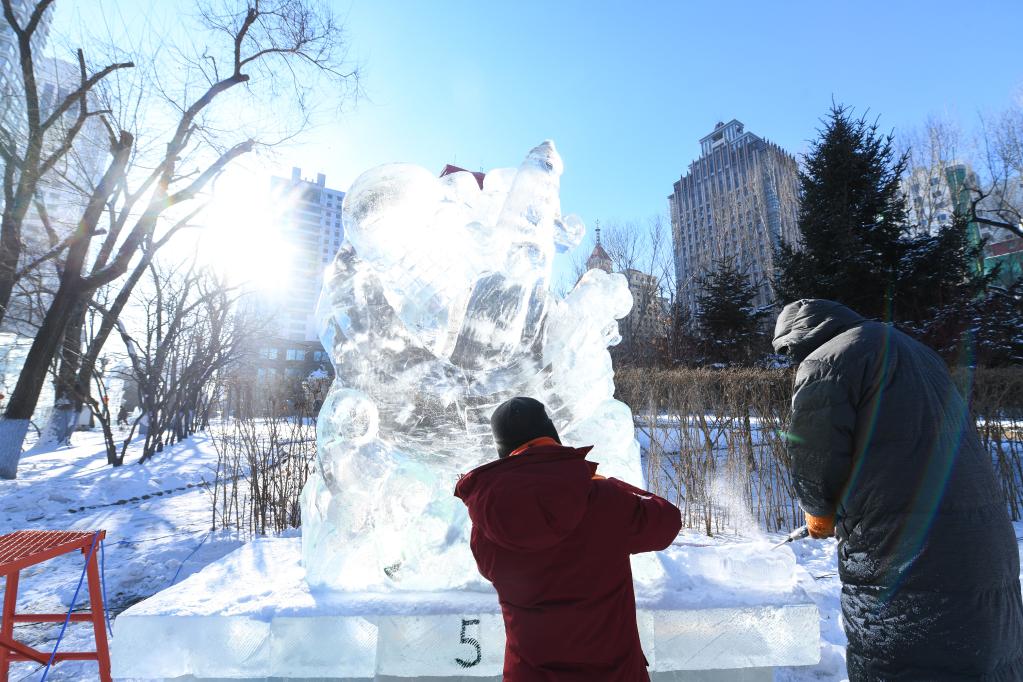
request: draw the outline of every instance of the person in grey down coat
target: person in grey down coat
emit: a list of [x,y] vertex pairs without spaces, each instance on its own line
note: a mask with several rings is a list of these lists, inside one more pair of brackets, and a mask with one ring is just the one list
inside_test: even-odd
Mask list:
[[866,680],[1023,680],[1023,617],[1018,546],[989,454],[985,453],[966,405],[939,355],[890,325],[867,320],[838,302],[807,298],[785,306],[777,319],[773,347],[799,362],[792,401],[792,417],[787,439],[795,490],[814,537],[837,536],[843,622],[848,638],[847,660],[850,682]]

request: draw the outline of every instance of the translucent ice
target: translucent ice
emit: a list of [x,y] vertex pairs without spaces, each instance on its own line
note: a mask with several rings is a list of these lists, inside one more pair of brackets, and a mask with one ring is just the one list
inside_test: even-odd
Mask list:
[[468,172],[437,178],[424,169],[405,164],[386,165],[366,172],[354,182],[342,206],[347,239],[328,273],[319,307],[323,344],[329,350],[337,375],[318,420],[319,465],[303,492],[303,558],[311,584],[349,590],[439,590],[478,585],[480,580],[467,545],[469,525],[463,506],[451,495],[458,475],[497,456],[488,423],[494,407],[513,395],[529,395],[544,402],[566,444],[596,446],[591,455],[603,473],[642,485],[641,465],[629,407],[613,399],[614,385],[608,346],[619,342],[617,320],[627,315],[633,301],[624,277],[590,270],[563,300],[549,290],[554,254],[579,242],[585,229],[578,217],[561,215],[559,191],[563,163],[549,140],[531,150],[519,168],[488,171],[482,189]]
[[[112,643],[113,672],[116,679],[231,678],[375,679],[379,676],[437,680],[500,675],[505,647],[504,624],[495,592],[466,590],[423,593],[399,591],[360,593],[317,590],[304,581],[298,538],[271,538],[252,542],[169,588],[127,609],[116,618]],[[707,548],[673,547],[667,553],[634,556],[635,573],[642,573],[635,560],[644,559],[665,564],[660,580],[636,585],[639,634],[652,671],[699,671],[676,679],[723,680],[772,679],[769,669],[762,679],[748,668],[814,664],[820,656],[820,618],[810,598],[794,584],[767,592],[722,589],[717,575],[689,574],[695,567],[687,561]],[[769,550],[766,544],[755,548],[738,545],[719,547],[753,564]],[[786,547],[778,556],[793,556]]]

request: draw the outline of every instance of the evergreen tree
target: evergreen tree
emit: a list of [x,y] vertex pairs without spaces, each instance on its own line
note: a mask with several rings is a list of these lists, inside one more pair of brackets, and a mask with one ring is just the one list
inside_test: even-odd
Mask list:
[[[924,338],[930,336],[929,328],[933,326],[933,320],[948,312],[962,311],[965,331],[966,307],[982,298],[996,273],[983,273],[983,243],[970,243],[968,219],[957,213],[951,225],[942,226],[937,232],[906,238],[895,291],[896,316],[901,324],[918,328]],[[934,338],[933,346],[946,345],[951,340]],[[953,332],[951,339],[957,339],[960,332]]]
[[977,364],[988,366],[1023,365],[1023,279],[1019,279],[1007,286],[991,286],[982,300],[973,319],[973,326],[968,331],[969,349],[974,355],[973,359]]
[[665,322],[665,336],[657,340],[658,358],[662,364],[669,367],[682,366],[691,366],[696,364],[699,354],[699,339],[694,335],[692,313],[682,302],[682,296],[678,294],[673,302],[669,305]]
[[698,309],[696,319],[700,345],[703,351],[705,362],[718,363],[749,363],[766,350],[766,340],[762,325],[771,311],[754,307],[753,302],[757,294],[757,286],[751,280],[746,270],[738,268],[733,258],[725,258],[715,262],[713,270],[700,280],[700,292],[697,297]]
[[775,287],[782,303],[802,298],[825,298],[839,301],[867,317],[895,322],[939,352],[950,362],[1006,363],[1018,355],[1018,335],[1013,333],[1019,299],[1014,293],[989,290],[995,274],[983,272],[982,245],[971,240],[968,217],[956,214],[952,224],[940,228],[937,232],[921,235],[909,224],[900,182],[908,157],[895,154],[892,135],[879,135],[877,125],[852,116],[846,107],[833,106],[816,142],[812,144],[800,176],[801,205],[798,222],[802,248],[782,243],[776,251]]
[[880,135],[876,123],[868,123],[864,117],[853,119],[850,109],[834,104],[817,140],[812,143],[799,177],[801,205],[798,220],[802,248],[782,242],[776,252],[777,269],[775,287],[781,302],[787,302],[801,298],[826,298],[842,302],[865,316],[889,319],[907,234],[905,201],[899,188],[907,157],[896,154],[892,135]]
[[1008,286],[994,286],[999,273],[997,269],[985,273],[982,264],[982,244],[970,244],[965,227],[966,218],[957,217],[953,225],[941,229],[937,235],[916,238],[905,260],[906,276],[898,294],[901,327],[932,347],[951,364],[998,366],[1023,363],[1023,279]]

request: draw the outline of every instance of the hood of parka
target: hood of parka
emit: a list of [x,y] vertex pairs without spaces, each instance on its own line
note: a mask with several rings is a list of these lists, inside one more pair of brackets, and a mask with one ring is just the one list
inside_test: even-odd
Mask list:
[[816,349],[839,334],[866,321],[862,316],[842,304],[824,299],[801,299],[785,306],[778,317],[774,331],[773,346],[776,352],[789,354],[796,362],[801,362]]
[[456,485],[454,494],[466,504],[472,523],[494,543],[514,551],[537,551],[554,546],[575,530],[587,512],[596,464],[584,459],[592,447],[574,448],[550,445],[533,447],[522,454],[488,463],[463,476]]

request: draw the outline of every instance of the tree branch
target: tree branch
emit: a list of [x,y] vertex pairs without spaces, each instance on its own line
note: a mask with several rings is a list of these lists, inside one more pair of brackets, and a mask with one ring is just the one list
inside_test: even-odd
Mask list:
[[167,198],[167,206],[173,206],[184,201],[193,199],[202,188],[221,173],[229,163],[238,157],[251,151],[256,143],[251,139],[237,144],[224,153],[213,163],[185,188],[174,193]]
[[[85,73],[86,69],[83,50],[77,49],[80,72],[80,84],[78,88],[67,96],[41,124],[40,129],[44,133],[58,120],[78,101],[83,109],[87,109],[87,96],[98,83],[111,73],[121,69],[134,68],[135,64],[131,62],[116,63],[107,66],[86,79]],[[85,117],[80,111],[79,120],[83,122]]]

